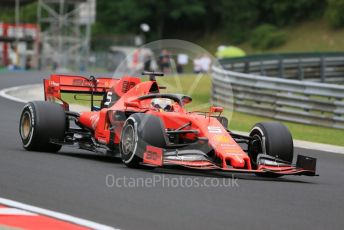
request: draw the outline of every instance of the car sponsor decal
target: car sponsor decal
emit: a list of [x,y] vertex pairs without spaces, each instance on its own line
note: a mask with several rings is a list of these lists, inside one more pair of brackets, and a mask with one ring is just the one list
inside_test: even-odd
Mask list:
[[77,79],[73,79],[72,85],[77,86],[92,87],[93,87],[93,83],[87,79],[81,79],[75,78]]
[[230,141],[230,137],[225,135],[217,135],[213,137],[216,142],[221,143],[229,143]]
[[147,146],[146,149],[145,153],[144,151],[143,162],[145,163],[154,165],[158,166],[162,166],[162,160],[163,152],[161,148],[159,148],[151,146]]
[[217,126],[208,126],[208,132],[211,133],[222,133],[222,131],[221,127]]
[[60,84],[54,81],[50,80],[48,80],[48,85],[51,87],[59,87]]
[[223,148],[228,148],[237,147],[237,145],[236,144],[222,143],[221,146]]

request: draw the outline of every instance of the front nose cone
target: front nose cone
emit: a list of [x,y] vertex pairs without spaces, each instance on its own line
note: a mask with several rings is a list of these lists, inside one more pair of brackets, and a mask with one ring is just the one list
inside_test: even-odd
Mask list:
[[230,168],[230,167],[242,169],[244,168],[246,169],[250,168],[249,163],[249,158],[245,153],[245,155],[241,153],[229,153],[231,154],[227,154],[227,155],[224,159],[224,168]]

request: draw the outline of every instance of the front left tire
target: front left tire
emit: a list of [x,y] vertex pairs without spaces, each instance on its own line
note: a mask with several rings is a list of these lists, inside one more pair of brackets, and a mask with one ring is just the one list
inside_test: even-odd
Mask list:
[[160,118],[152,115],[140,113],[136,113],[131,115],[126,121],[124,125],[122,130],[120,144],[119,146],[122,160],[125,164],[127,166],[131,168],[139,168],[143,160],[143,156],[145,152],[148,145],[160,148],[165,148],[167,144],[166,134],[164,133],[165,128]]

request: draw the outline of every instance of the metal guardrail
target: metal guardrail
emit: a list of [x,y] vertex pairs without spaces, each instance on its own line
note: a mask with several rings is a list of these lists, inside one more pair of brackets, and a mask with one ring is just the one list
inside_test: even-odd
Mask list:
[[293,79],[334,83],[344,83],[344,52],[331,52],[327,53],[300,53],[256,55],[237,58],[229,58],[220,60],[221,65],[227,70],[231,70],[236,72],[249,73],[264,76],[269,76],[289,79]]
[[234,105],[236,111],[273,118],[281,120],[297,122],[305,124],[316,125],[344,129],[344,86],[324,83],[286,79],[274,77],[260,76],[253,74],[240,73],[229,70],[225,70],[213,65],[212,96],[212,103],[226,108],[230,108]]

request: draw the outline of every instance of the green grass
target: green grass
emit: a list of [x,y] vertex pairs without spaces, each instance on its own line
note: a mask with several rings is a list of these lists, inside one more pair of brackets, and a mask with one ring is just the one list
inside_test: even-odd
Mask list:
[[[335,30],[331,29],[323,20],[316,20],[304,22],[292,27],[282,28],[287,33],[287,42],[280,47],[264,51],[270,53],[301,52],[317,52],[340,51],[344,51],[344,28]],[[294,138],[297,139],[344,146],[344,131],[339,129],[327,128],[316,126],[306,125],[290,122],[282,122],[290,129]],[[273,120],[268,118],[246,114],[234,111],[231,118],[230,128],[234,130],[245,131],[249,131],[254,124],[261,121]],[[200,45],[214,54],[218,45],[231,45],[230,38],[224,36],[217,32],[204,39],[197,41]],[[250,54],[262,53],[262,51],[253,49],[248,42],[246,42],[238,46]],[[201,94],[199,98],[209,98],[210,94],[210,89]],[[210,78],[201,83],[205,85],[210,85]],[[225,115],[230,115],[227,111]]]
[[[307,125],[291,122],[280,121],[290,129],[294,139],[331,144],[344,146],[344,130]],[[273,121],[273,119],[259,116],[251,115],[235,111],[233,111],[230,121],[229,128],[232,130],[244,131],[248,132],[255,123],[265,121]],[[192,104],[201,105],[206,112],[205,106],[210,106],[209,102],[211,90],[211,78],[208,76],[203,76],[196,88],[191,95],[193,99]],[[172,92],[176,92],[187,93],[191,87],[195,82],[196,77],[193,75],[184,75],[180,77],[181,87],[178,91],[178,79],[173,77],[160,78],[158,81],[160,85],[172,86],[166,90]],[[226,110],[223,115],[230,117],[230,113]],[[194,106],[189,105],[188,108],[193,108]]]
[[[63,93],[62,95],[62,99],[71,104],[77,104],[89,107],[91,106],[91,101],[90,103],[91,95],[89,94],[81,94],[67,93]],[[102,98],[102,96],[94,96],[94,101],[95,99],[94,106],[98,106],[100,105],[100,101]]]
[[290,27],[285,29],[288,36],[287,41],[283,46],[270,50],[276,52],[298,52],[302,51],[313,52],[336,51],[344,51],[344,39],[343,41],[344,33],[344,29],[332,30],[324,21],[320,20],[316,20],[302,23],[295,27]]
[[[337,145],[344,146],[344,131],[338,129],[328,128],[316,126],[306,125],[290,122],[280,121],[288,127],[292,134],[294,139],[309,141]],[[263,121],[272,121],[274,120],[269,118],[251,115],[239,112],[234,112],[231,119],[230,128],[234,130],[245,131],[249,131],[255,123]]]
[[[237,45],[248,53],[246,54],[254,54],[266,52],[273,53],[298,52],[316,52],[339,51],[344,51],[344,28],[335,30],[330,28],[324,20],[315,20],[311,21],[307,21],[290,27],[280,28],[287,33],[287,40],[285,44],[279,47],[263,51],[252,48],[248,42]],[[207,37],[200,39],[196,42],[213,54],[215,54],[216,50],[219,45],[233,45],[230,41],[230,37],[226,37],[219,32],[215,32]]]
[[[208,111],[210,105],[211,105],[209,101],[211,92],[211,78],[207,75],[200,75],[199,78],[192,74],[180,75],[176,77],[170,76],[157,79],[159,85],[168,87],[163,92],[183,93],[192,96],[193,100],[187,107],[188,110],[199,110]],[[337,129],[321,127],[281,121],[284,124],[290,129],[294,139],[304,140],[309,141],[344,146],[344,131]],[[233,130],[249,132],[252,127],[255,123],[265,121],[273,121],[273,119],[259,116],[251,115],[235,111],[233,111],[230,121],[229,128]],[[89,101],[77,100],[74,99],[74,94],[68,94],[64,93],[62,98],[68,102],[87,106],[91,106]],[[78,94],[78,99],[90,99],[90,95],[82,95]],[[223,114],[229,118],[231,114],[226,110]],[[97,95],[96,99],[101,99],[101,97]],[[197,83],[197,79],[199,79],[198,85]],[[191,89],[194,85],[194,90]],[[100,102],[94,104],[96,105]]]

